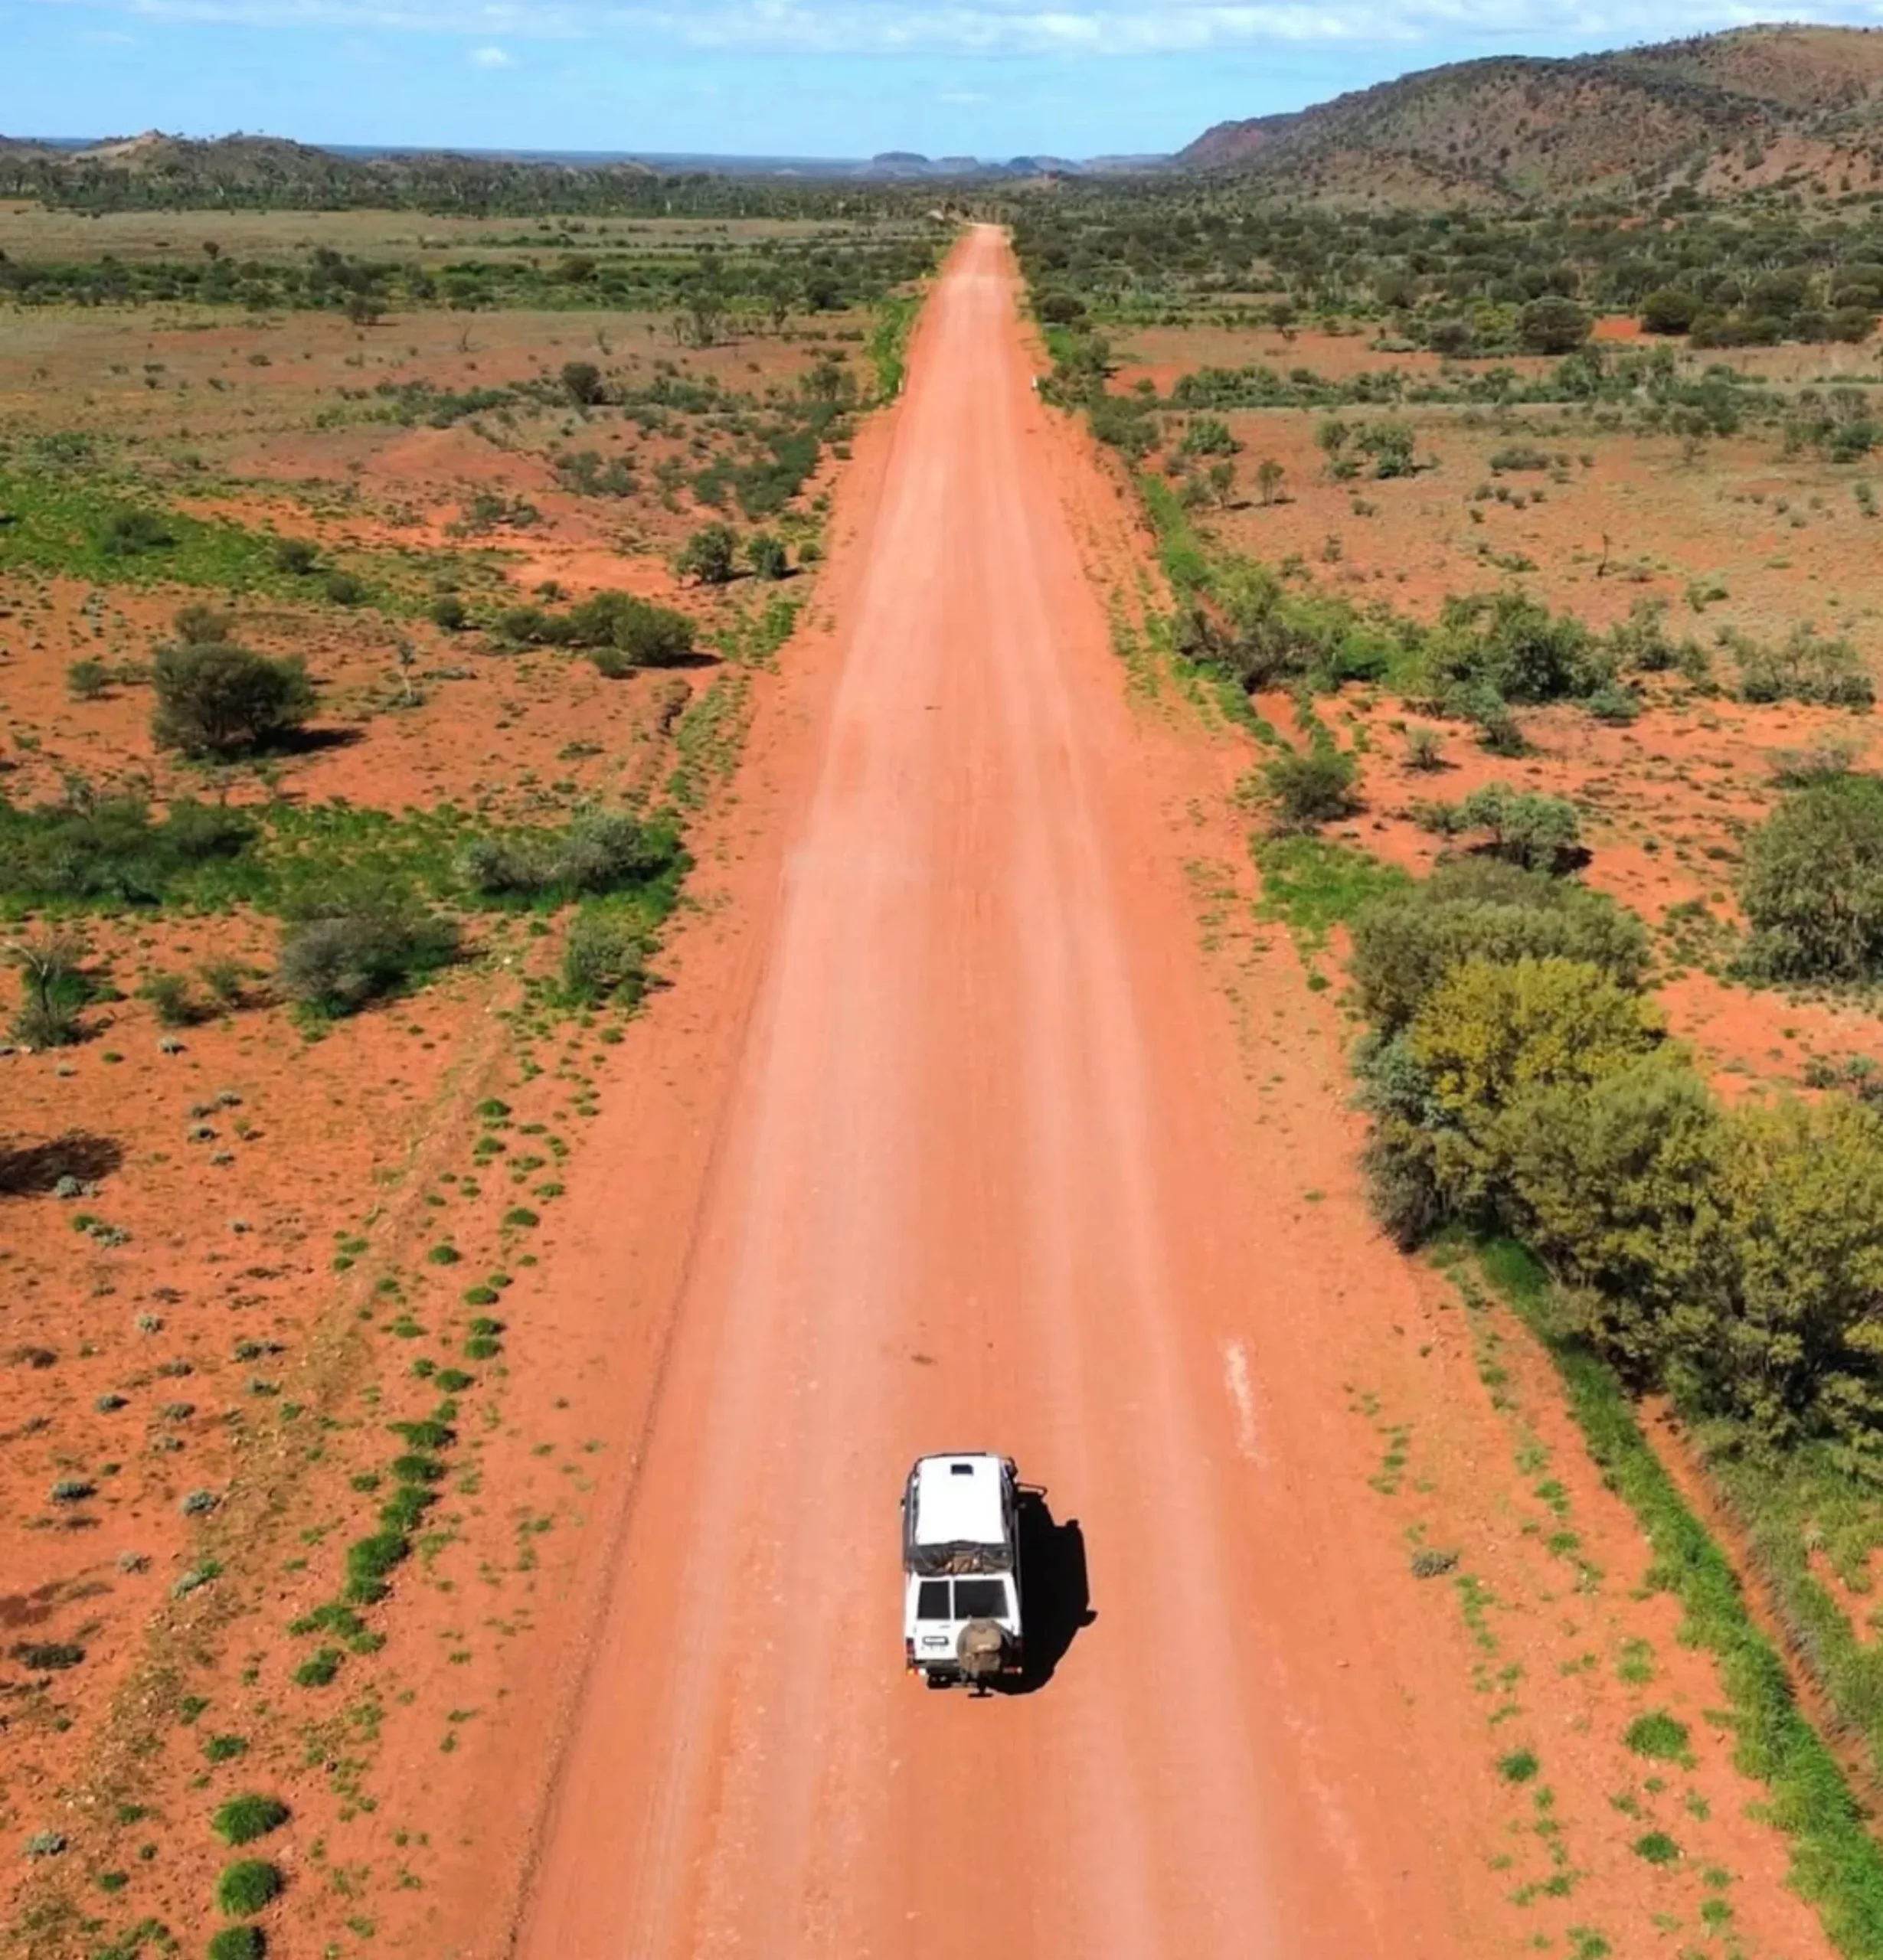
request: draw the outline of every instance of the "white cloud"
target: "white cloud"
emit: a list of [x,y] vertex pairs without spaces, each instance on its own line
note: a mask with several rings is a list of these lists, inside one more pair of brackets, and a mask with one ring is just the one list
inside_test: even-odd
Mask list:
[[[1806,0],[1777,8],[1759,0],[1669,0],[1647,22],[1633,0],[37,0],[37,4],[87,6],[159,18],[491,35],[518,39],[616,38],[629,45],[733,53],[1138,55],[1253,48],[1264,43],[1429,42],[1479,40],[1510,48],[1538,36],[1610,45],[1744,24],[1772,15],[1855,25],[1883,23],[1883,0]],[[503,50],[489,46],[472,57],[485,66],[504,66]]]
[[472,53],[470,58],[473,64],[481,68],[494,70],[509,68],[515,65],[513,57],[502,47],[493,45],[479,47]]

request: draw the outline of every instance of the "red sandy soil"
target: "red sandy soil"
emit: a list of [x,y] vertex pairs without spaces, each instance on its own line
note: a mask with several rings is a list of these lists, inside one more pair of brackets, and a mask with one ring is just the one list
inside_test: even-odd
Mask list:
[[[964,245],[929,308],[906,401],[845,506],[834,586],[839,629],[760,747],[783,818],[734,875],[758,910],[718,1003],[731,1026],[648,1024],[637,1076],[662,1044],[704,1066],[675,1134],[713,1133],[700,1199],[665,1220],[587,1199],[598,1272],[584,1282],[661,1365],[622,1506],[514,1951],[519,1955],[960,1954],[994,1939],[1018,1953],[1488,1955],[1579,1922],[1603,1925],[1618,1953],[1669,1949],[1710,1865],[1731,1872],[1745,1950],[1797,1958],[1823,1949],[1702,1710],[1720,1698],[1708,1666],[1674,1650],[1668,1603],[1633,1596],[1646,1553],[1583,1459],[1528,1355],[1496,1406],[1479,1386],[1455,1302],[1365,1227],[1340,1099],[1339,1021],[1276,943],[1200,955],[1184,871],[1235,841],[1198,799],[1227,787],[1234,763],[1182,716],[1129,707],[1080,541],[1124,573],[1117,505],[1075,439],[1032,400],[1005,250],[986,230]],[[1035,1694],[977,1706],[898,1678],[894,1496],[910,1455],[965,1442],[1009,1449],[1082,1534],[1092,1612]],[[1618,1739],[1641,1694],[1613,1679],[1619,1642],[1639,1636],[1660,1654],[1652,1698],[1692,1720],[1698,1758],[1681,1831],[1689,1869],[1656,1873],[1626,1849],[1640,1772]],[[504,1952],[486,1808],[433,1925],[433,1952]],[[1406,1573],[1408,1539],[1441,1531],[1492,1600],[1473,1627],[1454,1583],[1421,1586]],[[1536,1441],[1541,1429],[1592,1570],[1582,1573],[1532,1519]],[[1559,1823],[1576,1873],[1564,1899],[1515,1896]],[[1543,1756],[1550,1797],[1499,1780],[1495,1759],[1527,1743]],[[1414,1468],[1381,1489],[1380,1426],[1404,1422]]]
[[[208,1809],[237,1787],[280,1790],[295,1817],[266,1846],[290,1880],[264,1923],[280,1960],[394,1953],[429,1960],[601,1960],[608,1955],[1025,1955],[1504,1956],[1594,1928],[1627,1960],[1699,1944],[1702,1901],[1726,1898],[1746,1960],[1818,1960],[1827,1950],[1732,1759],[1711,1664],[1682,1649],[1638,1532],[1584,1456],[1544,1362],[1507,1322],[1378,1240],[1359,1194],[1337,996],[1311,991],[1284,936],[1252,928],[1248,861],[1229,792],[1252,753],[1174,696],[1126,684],[1103,600],[1136,585],[1145,544],[1087,443],[1031,395],[1009,256],[984,229],[954,257],[920,328],[905,400],[866,429],[842,482],[812,630],[754,684],[757,719],[736,789],[701,836],[698,917],[663,965],[673,983],[615,1048],[574,1027],[533,1041],[534,1079],[430,995],[410,1014],[450,1057],[417,1150],[394,1162],[397,1124],[337,1106],[326,1120],[373,1131],[371,1250],[283,1370],[283,1396],[341,1419],[315,1439],[264,1411],[209,1544],[230,1570],[195,1602],[165,1606],[84,1775],[47,1748],[15,1828],[71,1831],[66,1867],[132,1870],[121,1922],[156,1911],[197,1948],[212,1924]],[[1011,1450],[1084,1553],[1090,1623],[1067,1564],[1035,1577],[1030,1611],[1062,1622],[1050,1679],[992,1703],[927,1694],[901,1674],[896,1495],[916,1452],[967,1446]],[[371,1522],[347,1475],[384,1459],[383,1425],[436,1399],[398,1364],[456,1351],[459,1277],[503,1263],[504,1356],[466,1396],[439,1527],[371,1617],[388,1643],[320,1691],[293,1687],[284,1622],[331,1591],[340,1547]],[[531,1122],[585,1138],[538,1229],[502,1228],[508,1178],[471,1156],[467,1103],[494,1092],[512,1104],[511,1153]],[[155,1755],[135,1754],[165,1666],[211,1700],[200,1729],[243,1730],[255,1753],[205,1779],[195,1730],[159,1727]],[[407,1054],[388,1018],[342,1030],[300,1077],[344,1099]],[[1689,1725],[1691,1764],[1643,1763],[1620,1738],[1651,1707]],[[397,1266],[426,1340],[361,1320],[383,1264]],[[1651,1828],[1679,1841],[1679,1863],[1653,1867],[1630,1847]],[[61,1921],[25,1951],[47,1960],[87,1952]],[[103,1805],[133,1790],[156,1812],[113,1832]],[[1450,1574],[1414,1579],[1416,1547],[1456,1551]],[[465,1263],[432,1270],[422,1252],[450,1228]],[[310,1290],[322,1217],[285,1285]]]

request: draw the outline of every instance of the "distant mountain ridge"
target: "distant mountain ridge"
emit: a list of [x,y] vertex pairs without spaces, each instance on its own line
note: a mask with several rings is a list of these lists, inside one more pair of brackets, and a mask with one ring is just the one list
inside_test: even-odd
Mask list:
[[589,201],[613,188],[664,175],[871,183],[1022,181],[1142,169],[1162,159],[1103,158],[1085,163],[1039,155],[994,163],[962,155],[933,159],[912,152],[889,152],[868,160],[639,157],[626,152],[596,155],[313,145],[272,136],[238,133],[206,140],[152,132],[87,142],[0,137],[0,194],[85,202],[233,201],[312,207],[360,207],[388,201],[444,207],[504,201],[521,193],[541,203],[551,199],[558,185]]
[[1645,191],[1686,182],[1702,194],[1783,185],[1822,195],[1883,188],[1883,30],[1781,25],[1750,27],[1659,44],[1570,58],[1499,56],[1421,71],[1300,111],[1218,124],[1173,159],[1175,168],[1281,177],[1303,193],[1362,202],[1509,201],[1626,189]]

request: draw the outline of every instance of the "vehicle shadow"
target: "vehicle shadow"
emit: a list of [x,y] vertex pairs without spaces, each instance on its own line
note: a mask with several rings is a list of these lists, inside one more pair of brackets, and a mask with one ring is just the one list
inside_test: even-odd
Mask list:
[[1049,1684],[1079,1632],[1097,1617],[1090,1604],[1084,1537],[1077,1519],[1055,1521],[1042,1490],[1024,1489],[1020,1493],[1018,1535],[1025,1644],[1024,1669],[1019,1675],[1004,1679],[995,1686],[999,1693],[1021,1696],[1036,1692]]

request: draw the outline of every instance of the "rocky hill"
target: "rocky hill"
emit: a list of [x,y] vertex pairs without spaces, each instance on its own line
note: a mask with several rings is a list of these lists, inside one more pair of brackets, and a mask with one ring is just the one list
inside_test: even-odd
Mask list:
[[1360,202],[1506,202],[1604,191],[1655,191],[1684,181],[1704,194],[1780,186],[1825,196],[1883,188],[1883,31],[1813,27],[1752,27],[1711,36],[1570,59],[1500,57],[1421,71],[1296,113],[1223,124],[1208,132],[1176,158],[1179,167],[1280,175],[1306,193]]

